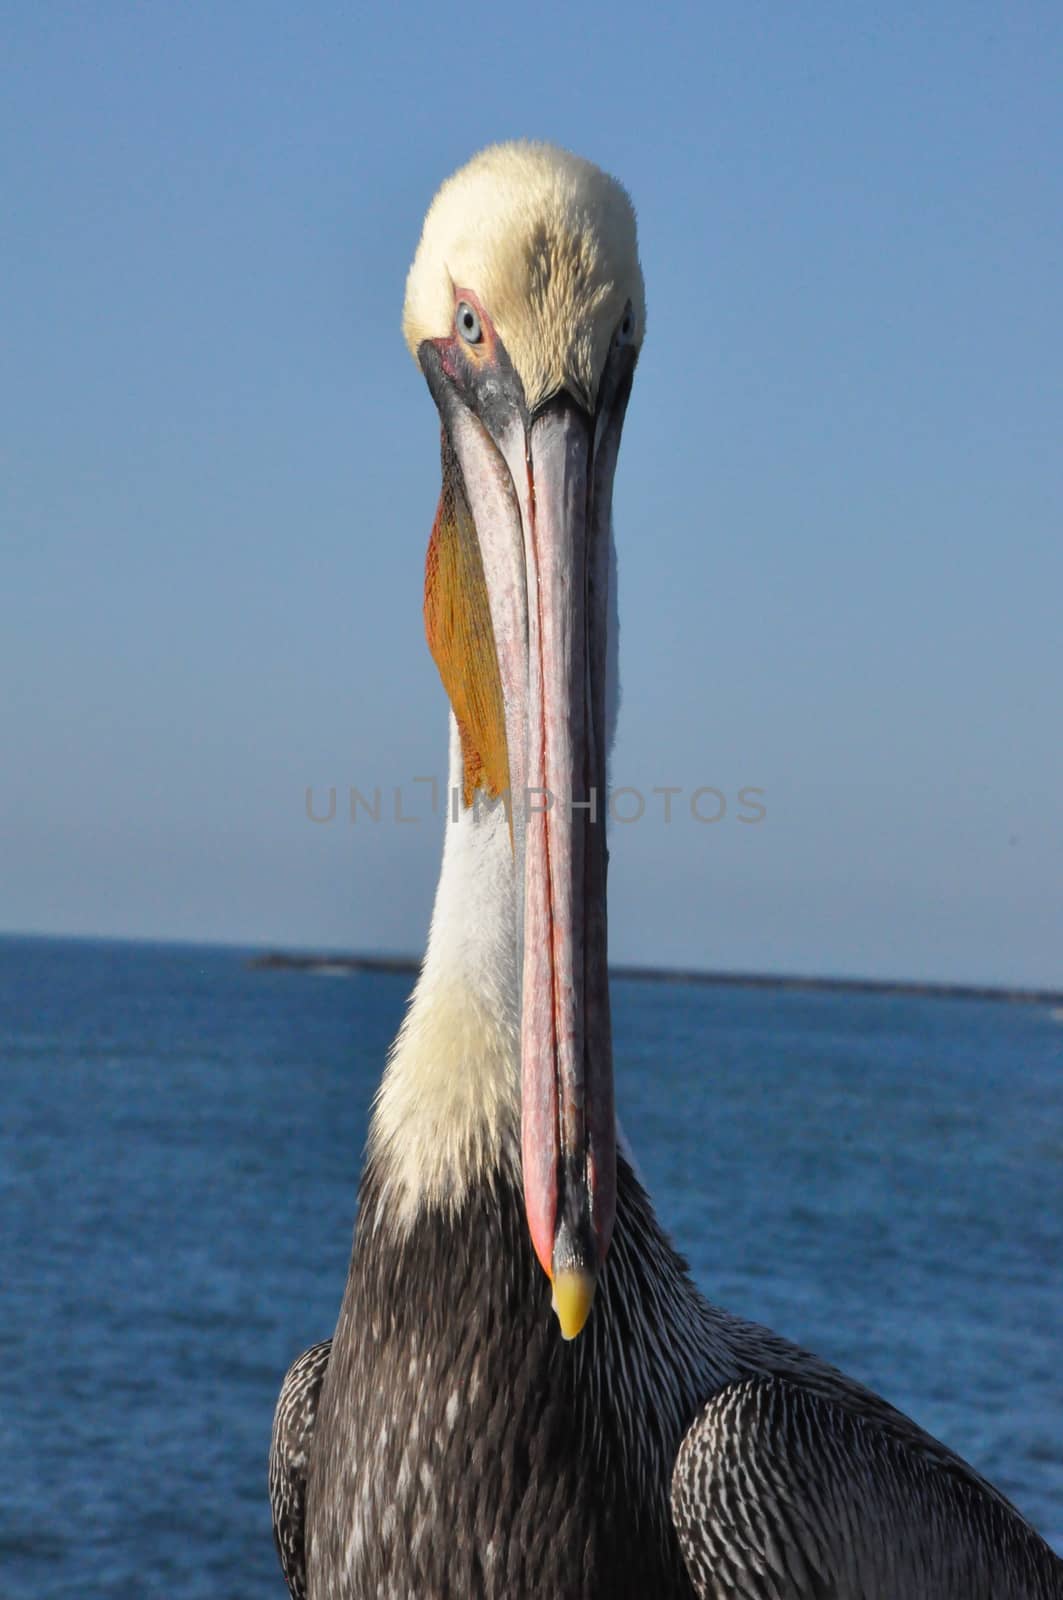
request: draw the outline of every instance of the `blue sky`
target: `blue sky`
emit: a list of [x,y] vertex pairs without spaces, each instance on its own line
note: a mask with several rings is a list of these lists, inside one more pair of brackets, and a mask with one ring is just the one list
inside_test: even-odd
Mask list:
[[[407,813],[427,810],[412,777],[445,770],[445,703],[420,632],[421,570],[438,486],[437,419],[398,333],[404,278],[426,205],[439,181],[485,142],[520,135],[552,138],[594,159],[625,181],[638,208],[650,317],[617,482],[624,702],[614,777],[648,794],[644,819],[613,833],[611,939],[618,960],[1053,984],[1063,973],[1063,367],[1059,285],[1063,280],[1063,12],[1047,5],[576,7],[285,6],[5,5],[0,12],[3,333],[0,396],[0,928],[418,950],[424,942],[439,849],[439,823],[344,822],[345,790],[402,787]],[[688,796],[701,785],[722,790],[729,812],[714,826],[692,820]],[[305,788],[340,790],[337,822],[315,827],[305,816]],[[739,788],[762,788],[768,815],[758,827],[737,822]],[[670,825],[654,785],[683,788]]]

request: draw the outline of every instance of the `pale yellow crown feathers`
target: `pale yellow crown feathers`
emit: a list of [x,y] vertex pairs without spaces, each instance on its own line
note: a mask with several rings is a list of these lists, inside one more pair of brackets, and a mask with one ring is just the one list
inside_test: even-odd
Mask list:
[[455,286],[478,296],[521,378],[529,408],[565,389],[591,408],[612,337],[630,302],[634,316],[633,342],[641,343],[645,319],[644,287],[639,263],[634,210],[623,186],[592,164],[547,143],[513,142],[487,148],[443,184],[428,211],[407,284],[402,330],[415,359],[422,340],[449,336],[453,330]]

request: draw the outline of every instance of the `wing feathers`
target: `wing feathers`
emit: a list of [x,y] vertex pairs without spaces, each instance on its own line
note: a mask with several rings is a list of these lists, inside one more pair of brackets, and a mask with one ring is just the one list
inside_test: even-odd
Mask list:
[[729,1384],[709,1401],[685,1436],[671,1481],[673,1517],[688,1570],[700,1600],[994,1600],[1063,1600],[1063,1564],[1017,1512],[932,1441],[905,1440],[873,1418],[777,1377],[764,1377]]
[[321,1386],[331,1351],[331,1339],[307,1349],[293,1364],[284,1378],[274,1417],[269,1462],[269,1487],[274,1537],[281,1566],[292,1600],[306,1600],[305,1521],[307,1469]]

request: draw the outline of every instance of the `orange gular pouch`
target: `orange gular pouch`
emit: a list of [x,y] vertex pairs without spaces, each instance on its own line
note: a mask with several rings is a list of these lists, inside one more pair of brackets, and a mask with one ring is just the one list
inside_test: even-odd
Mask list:
[[492,623],[476,527],[467,501],[460,466],[444,430],[442,436],[442,490],[426,558],[424,613],[427,640],[459,727],[463,759],[463,801],[469,807],[478,788],[494,798],[508,790],[509,778],[503,702]]

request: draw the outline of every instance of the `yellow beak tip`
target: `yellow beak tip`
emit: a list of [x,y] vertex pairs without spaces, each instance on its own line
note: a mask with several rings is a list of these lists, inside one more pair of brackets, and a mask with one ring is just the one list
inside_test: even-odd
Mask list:
[[575,1339],[583,1329],[589,1316],[595,1292],[596,1280],[592,1274],[579,1268],[572,1268],[556,1272],[553,1279],[553,1309],[557,1317],[563,1339],[569,1341]]

